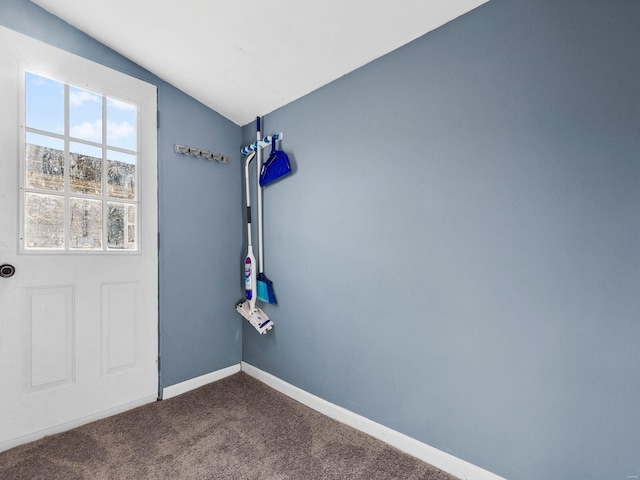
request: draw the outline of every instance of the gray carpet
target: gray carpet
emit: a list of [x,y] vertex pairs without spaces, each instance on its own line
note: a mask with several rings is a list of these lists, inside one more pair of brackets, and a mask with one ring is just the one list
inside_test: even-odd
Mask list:
[[401,452],[373,438],[322,415],[287,397],[242,372],[175,398],[145,406],[13,449],[0,454],[0,480],[105,479],[191,479],[294,480],[343,479],[384,480],[394,479],[425,480],[455,480],[452,476]]

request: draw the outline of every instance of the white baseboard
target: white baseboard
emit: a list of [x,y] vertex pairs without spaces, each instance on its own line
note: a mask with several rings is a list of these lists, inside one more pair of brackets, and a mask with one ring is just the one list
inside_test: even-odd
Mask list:
[[153,403],[157,401],[157,395],[155,394],[120,406],[106,410],[71,421],[16,438],[0,442],[0,452],[28,443],[38,440],[46,436],[52,435],[70,430],[104,418],[110,417],[147,404]]
[[348,410],[320,398],[286,382],[245,362],[241,362],[242,371],[295,400],[329,417],[363,432],[440,469],[462,480],[506,480],[506,479],[449,454]]
[[241,371],[241,367],[240,364],[236,364],[189,380],[164,388],[162,394],[162,399],[165,400],[198,388],[205,385],[232,375]]

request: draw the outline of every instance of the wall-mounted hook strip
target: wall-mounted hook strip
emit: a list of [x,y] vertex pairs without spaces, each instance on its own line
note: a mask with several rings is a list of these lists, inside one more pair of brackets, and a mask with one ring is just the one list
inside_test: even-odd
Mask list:
[[203,158],[209,160],[214,160],[220,163],[228,163],[229,161],[228,156],[224,155],[225,154],[214,153],[190,147],[181,145],[175,145],[174,148],[176,153],[194,156],[199,158]]
[[273,141],[283,140],[283,132],[278,133],[271,136],[264,137],[262,140],[253,143],[242,148],[240,152],[244,155],[247,155],[255,151],[259,148],[263,148],[272,144]]

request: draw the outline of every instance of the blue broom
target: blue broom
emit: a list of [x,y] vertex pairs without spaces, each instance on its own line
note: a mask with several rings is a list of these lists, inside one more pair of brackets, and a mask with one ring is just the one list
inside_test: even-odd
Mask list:
[[[264,273],[263,228],[263,211],[262,202],[263,192],[262,188],[259,184],[257,196],[258,204],[258,239],[259,261],[259,271],[256,278],[257,282],[257,294],[258,300],[271,304],[277,303],[273,287],[273,283],[268,279]],[[262,167],[262,163],[261,146],[257,147],[257,178],[259,177]],[[257,128],[256,139],[259,143],[261,139],[261,119],[257,116]]]

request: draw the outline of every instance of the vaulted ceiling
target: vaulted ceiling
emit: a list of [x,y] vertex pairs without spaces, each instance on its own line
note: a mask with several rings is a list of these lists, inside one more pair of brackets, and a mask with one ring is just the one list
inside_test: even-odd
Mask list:
[[239,125],[245,125],[258,115],[264,115],[386,54],[484,3],[489,0],[398,0],[394,2],[379,0],[167,0],[32,0],[33,2],[197,99]]

